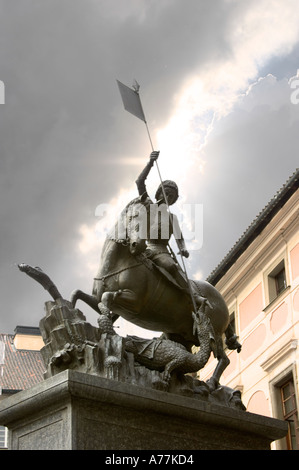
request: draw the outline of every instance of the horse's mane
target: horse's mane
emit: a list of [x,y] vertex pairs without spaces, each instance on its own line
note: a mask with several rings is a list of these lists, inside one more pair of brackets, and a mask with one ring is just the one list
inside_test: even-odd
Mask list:
[[133,206],[138,203],[142,205],[144,205],[142,201],[140,195],[129,202],[127,204],[122,210],[119,215],[114,225],[109,231],[107,235],[107,239],[113,239],[115,236],[115,234],[124,233],[126,232],[126,229],[123,223],[124,219],[124,218],[127,214],[128,210]]
[[122,211],[121,214],[128,210],[128,208],[136,204],[136,203],[140,203],[140,204],[144,205],[142,201],[141,202],[141,197],[139,196],[135,198],[128,203]]

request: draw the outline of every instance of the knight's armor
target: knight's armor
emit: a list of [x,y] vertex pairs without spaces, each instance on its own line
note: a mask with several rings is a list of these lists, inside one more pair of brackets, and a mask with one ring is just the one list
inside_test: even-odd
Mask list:
[[[147,241],[147,247],[146,252],[147,256],[151,258],[154,263],[168,272],[179,286],[185,289],[188,289],[188,282],[180,266],[174,258],[172,253],[170,252],[169,241],[173,234],[178,242],[178,245],[182,253],[186,251],[184,240],[181,232],[179,226],[176,216],[167,210],[162,189],[162,183],[158,188],[155,196],[158,201],[154,204],[147,192],[145,181],[155,161],[151,159],[140,174],[136,181],[138,192],[149,212],[151,224],[150,231],[150,235]],[[163,183],[164,191],[172,190],[176,194],[175,201],[178,196],[178,188],[175,182],[166,179]],[[162,202],[165,205],[161,208]]]

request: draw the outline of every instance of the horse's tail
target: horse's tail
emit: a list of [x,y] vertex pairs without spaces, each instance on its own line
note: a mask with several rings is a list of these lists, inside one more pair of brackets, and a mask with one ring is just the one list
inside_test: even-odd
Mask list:
[[230,350],[237,350],[238,353],[240,353],[242,346],[238,341],[238,336],[235,334],[233,329],[230,323],[225,331],[225,335],[226,339],[225,342],[227,346]]

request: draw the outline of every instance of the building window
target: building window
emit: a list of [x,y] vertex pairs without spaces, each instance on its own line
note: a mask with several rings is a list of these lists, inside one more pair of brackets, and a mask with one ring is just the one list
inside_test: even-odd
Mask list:
[[282,260],[268,275],[268,281],[269,299],[269,303],[270,303],[278,297],[280,293],[284,291],[287,287],[285,265],[284,260]]
[[282,407],[283,419],[288,422],[289,426],[288,434],[286,438],[288,450],[299,450],[299,435],[298,414],[293,378],[291,378],[286,382],[280,386],[281,402]]
[[7,428],[3,426],[0,426],[0,449],[7,448]]

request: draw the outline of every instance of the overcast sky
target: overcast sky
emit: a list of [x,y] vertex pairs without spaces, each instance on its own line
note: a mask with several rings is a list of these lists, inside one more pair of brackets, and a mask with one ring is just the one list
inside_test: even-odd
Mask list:
[[[290,87],[299,67],[299,0],[0,0],[0,78],[5,86],[5,104],[0,104],[0,222],[1,332],[12,333],[17,325],[37,326],[44,313],[44,302],[50,298],[44,289],[17,269],[16,264],[22,262],[41,267],[50,275],[66,299],[76,287],[90,292],[99,263],[102,240],[97,209],[101,204],[124,205],[137,194],[134,182],[147,161],[151,148],[144,123],[124,110],[115,79],[131,86],[135,78],[139,82],[141,98],[155,149],[160,149],[159,165],[163,179],[175,179],[180,189],[179,211],[189,204],[203,207],[202,242],[187,241],[191,256],[185,264],[190,277],[205,278],[216,267],[261,210],[298,167],[298,141],[299,107],[292,99],[296,90]],[[148,179],[148,187],[152,197],[159,182],[158,173],[154,168]],[[96,314],[79,301],[78,305],[92,324],[96,323]]]

